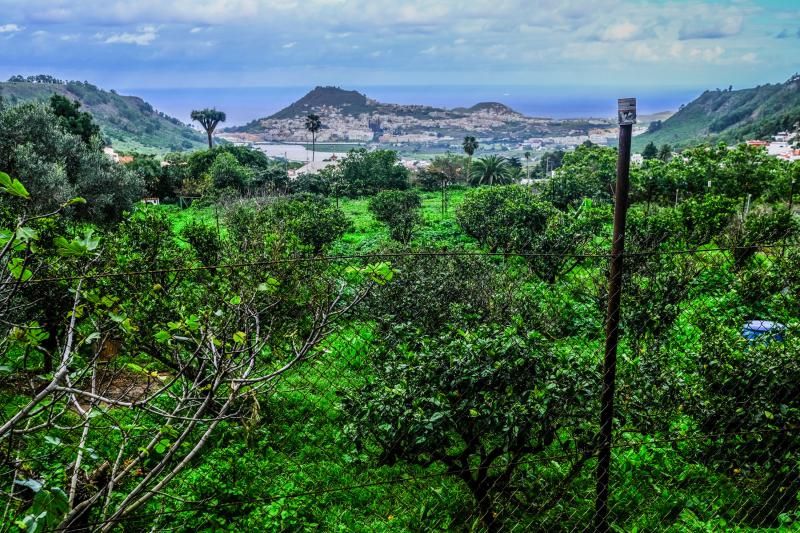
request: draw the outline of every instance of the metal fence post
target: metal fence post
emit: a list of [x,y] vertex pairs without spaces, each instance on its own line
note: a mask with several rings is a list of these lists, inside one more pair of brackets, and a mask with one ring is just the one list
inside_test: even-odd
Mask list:
[[606,335],[600,417],[600,436],[597,469],[596,505],[595,510],[595,530],[604,533],[609,531],[608,515],[609,511],[608,505],[612,439],[617,348],[618,344],[623,267],[625,227],[628,205],[632,128],[636,120],[636,100],[632,98],[619,100],[619,145],[616,183],[612,246],[608,292],[608,304],[606,320]]

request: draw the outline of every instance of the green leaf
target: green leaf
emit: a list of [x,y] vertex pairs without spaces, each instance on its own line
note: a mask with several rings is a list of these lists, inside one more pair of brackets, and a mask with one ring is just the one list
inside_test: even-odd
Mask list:
[[0,172],[0,191],[3,191],[13,196],[29,199],[30,195],[21,182],[14,178],[12,178],[7,174],[3,172]]
[[13,482],[19,485],[28,488],[34,492],[37,493],[42,489],[43,485],[40,481],[35,480],[31,479],[18,479]]
[[233,305],[237,305],[241,304],[242,300],[240,296],[238,295],[234,295],[229,301],[230,304]]
[[166,439],[162,439],[155,445],[154,449],[157,453],[161,454],[165,452],[169,447],[171,443],[170,440]]
[[162,330],[161,330],[154,335],[155,340],[160,343],[165,343],[169,341],[172,337],[170,333],[166,331]]
[[261,283],[257,286],[257,290],[261,292],[267,292],[271,294],[275,293],[279,287],[280,283],[276,278],[270,277],[266,281]]
[[16,238],[20,241],[26,243],[38,239],[38,232],[32,228],[26,227],[19,227],[16,232]]
[[233,334],[233,341],[237,344],[242,344],[244,343],[246,339],[246,335],[245,333],[241,331],[237,331],[237,332]]
[[20,258],[14,258],[8,263],[8,268],[12,276],[16,279],[20,281],[25,282],[29,280],[32,276],[32,271],[24,267],[24,260]]
[[85,198],[81,197],[76,197],[67,201],[64,205],[64,206],[68,206],[80,204],[86,204],[87,202]]
[[83,238],[78,238],[68,241],[63,237],[57,237],[54,241],[59,255],[66,257],[80,257],[88,254],[96,250],[99,245],[100,239],[93,236],[94,230],[90,229],[84,233]]
[[133,363],[127,363],[126,366],[129,369],[135,372],[147,372],[144,368],[137,364]]

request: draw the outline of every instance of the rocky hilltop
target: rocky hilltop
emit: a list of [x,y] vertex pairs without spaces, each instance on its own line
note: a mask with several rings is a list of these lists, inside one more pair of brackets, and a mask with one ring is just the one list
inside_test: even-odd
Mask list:
[[357,91],[328,86],[315,88],[294,103],[268,117],[255,120],[243,126],[226,129],[226,136],[254,141],[303,142],[309,141],[309,135],[304,126],[306,116],[311,112],[321,116],[323,127],[316,139],[320,142],[447,143],[469,135],[492,141],[520,141],[534,137],[546,137],[562,135],[587,135],[609,127],[611,122],[600,120],[555,120],[543,118],[528,117],[499,102],[482,102],[468,108],[447,109],[421,105],[382,103]]

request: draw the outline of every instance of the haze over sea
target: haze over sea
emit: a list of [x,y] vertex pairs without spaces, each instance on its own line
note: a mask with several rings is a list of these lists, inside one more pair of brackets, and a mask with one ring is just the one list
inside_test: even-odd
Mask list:
[[[355,87],[340,85],[343,89],[356,90],[382,102],[400,104],[421,104],[447,108],[468,107],[483,101],[494,101],[503,103],[515,110],[529,116],[559,118],[614,117],[617,97],[637,96],[639,102],[639,114],[678,110],[679,105],[687,103],[700,94],[703,90],[680,88],[638,90],[631,94],[620,94],[619,90],[581,86],[571,87],[481,86],[371,86]],[[227,112],[226,126],[240,125],[272,114],[304,96],[314,86],[291,87],[205,88],[124,88],[120,93],[140,96],[159,110],[188,123],[191,109],[214,107]]]

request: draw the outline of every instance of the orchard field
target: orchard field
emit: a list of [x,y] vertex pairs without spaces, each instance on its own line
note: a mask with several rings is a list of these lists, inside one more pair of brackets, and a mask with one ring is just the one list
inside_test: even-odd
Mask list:
[[[3,531],[590,531],[593,524],[616,150],[586,144],[564,155],[553,177],[523,187],[520,177],[540,172],[499,157],[441,156],[428,169],[409,175],[390,151],[353,151],[336,168],[290,181],[282,165],[246,148],[230,147],[167,156],[165,166],[145,155],[124,166],[105,159],[95,138],[83,139],[44,105],[30,105],[0,110],[0,225],[2,232],[0,295],[0,487]],[[794,530],[800,523],[800,337],[800,253],[792,190],[800,168],[749,147],[704,146],[675,153],[665,149],[632,171],[623,280],[609,522],[618,531]],[[144,195],[177,200],[152,207],[136,200]],[[191,208],[178,208],[178,198],[196,197]]]

